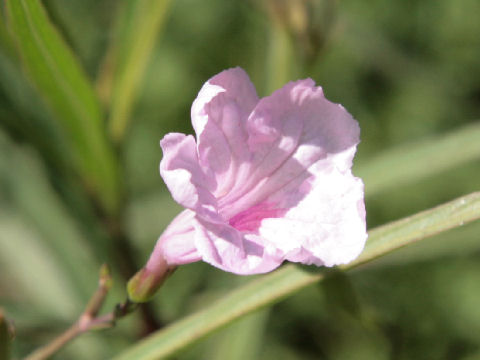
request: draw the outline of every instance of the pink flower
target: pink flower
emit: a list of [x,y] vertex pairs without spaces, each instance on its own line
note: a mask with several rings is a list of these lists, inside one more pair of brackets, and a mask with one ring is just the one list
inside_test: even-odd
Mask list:
[[176,217],[160,238],[145,268],[152,272],[182,264],[203,260],[223,270],[239,274],[252,274],[268,272],[279,266],[285,260],[321,266],[330,266],[347,263],[356,258],[362,250],[367,237],[365,218],[363,182],[351,174],[352,161],[359,139],[359,125],[344,108],[325,99],[322,89],[309,79],[289,83],[268,97],[258,99],[255,89],[245,72],[240,67],[224,71],[210,79],[202,88],[192,107],[191,114],[196,137],[177,133],[167,134],[161,142],[164,155],[160,165],[160,172],[174,199],[186,209]]

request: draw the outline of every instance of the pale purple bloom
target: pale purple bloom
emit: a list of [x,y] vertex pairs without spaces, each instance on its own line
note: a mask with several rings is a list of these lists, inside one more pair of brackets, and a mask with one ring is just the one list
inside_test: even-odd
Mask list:
[[192,107],[191,114],[196,137],[177,133],[167,134],[161,142],[164,155],[160,165],[160,172],[174,199],[186,209],[175,218],[160,238],[146,266],[147,270],[154,272],[157,267],[173,266],[203,260],[223,270],[239,274],[252,274],[268,272],[279,266],[284,260],[326,266],[348,263],[357,257],[362,250],[367,237],[365,219],[363,182],[351,174],[352,161],[359,139],[359,125],[344,108],[325,99],[322,89],[309,79],[289,83],[269,96],[260,100],[246,73],[240,67],[224,71],[210,79],[202,88]]

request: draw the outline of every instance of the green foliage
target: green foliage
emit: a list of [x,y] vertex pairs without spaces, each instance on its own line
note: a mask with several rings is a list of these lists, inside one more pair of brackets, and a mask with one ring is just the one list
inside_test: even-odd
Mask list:
[[[445,135],[436,136],[422,140],[419,144],[410,144],[403,146],[399,146],[373,157],[359,165],[357,173],[360,177],[368,179],[368,186],[366,191],[370,194],[381,192],[431,176],[480,158],[480,123],[477,122],[452,131]],[[383,170],[389,168],[388,172]]]
[[141,81],[157,36],[167,16],[171,0],[139,0],[123,3],[118,16],[118,23],[116,27],[115,39],[107,53],[105,62],[103,66],[103,72],[100,76],[99,85],[99,91],[105,102],[109,103],[110,122],[109,126],[111,135],[115,141],[119,142],[124,137],[138,88]]
[[[319,286],[310,286],[330,273],[290,265],[265,276],[240,278],[199,263],[182,266],[165,284],[147,311],[121,321],[109,334],[95,333],[68,345],[56,359],[148,358],[148,354],[177,354],[178,359],[374,359],[477,358],[480,350],[479,330],[480,274],[480,222],[459,226],[479,216],[480,104],[480,2],[470,0],[458,4],[447,0],[369,2],[316,0],[211,1],[17,0],[2,0],[0,8],[0,305],[16,325],[17,335],[12,344],[13,358],[20,358],[66,328],[82,310],[96,285],[99,264],[109,262],[115,281],[106,308],[124,300],[126,281],[144,264],[158,236],[180,208],[173,203],[158,174],[159,140],[168,131],[192,132],[189,117],[190,106],[202,84],[218,71],[235,66],[246,68],[262,97],[290,80],[309,76],[322,86],[328,98],[343,104],[360,123],[363,135],[353,172],[365,180],[370,238],[363,256],[345,269],[368,262],[354,270],[327,277]],[[173,324],[136,345],[136,341],[161,322]],[[410,245],[369,263],[372,259],[406,244]]]
[[40,1],[22,1],[6,1],[10,33],[13,34],[24,66],[32,81],[55,115],[65,133],[68,143],[72,146],[74,168],[82,175],[85,182],[97,195],[101,201],[106,211],[110,213],[118,211],[119,203],[119,181],[112,147],[107,141],[103,128],[103,121],[100,107],[91,85],[75,57],[50,21]]

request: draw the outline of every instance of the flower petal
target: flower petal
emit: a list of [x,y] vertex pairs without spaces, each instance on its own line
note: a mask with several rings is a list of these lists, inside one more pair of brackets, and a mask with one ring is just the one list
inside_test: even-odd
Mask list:
[[194,211],[199,215],[214,221],[220,221],[216,208],[216,199],[212,194],[210,189],[214,188],[214,179],[206,175],[199,165],[198,160],[195,141],[193,137],[177,133],[169,133],[160,142],[163,152],[163,157],[160,164],[160,173],[173,197],[178,203],[185,207]]
[[280,207],[290,208],[282,218],[268,218],[263,220],[259,229],[259,235],[272,242],[284,252],[287,260],[311,264],[330,266],[347,263],[356,258],[363,249],[367,236],[365,221],[365,211],[363,197],[363,184],[361,180],[354,177],[349,173],[344,173],[335,168],[318,176],[307,179],[301,188],[309,187],[310,191],[300,194],[298,189],[291,189],[273,196],[268,201],[277,201]]
[[264,241],[261,237],[251,234],[245,234],[226,224],[213,224],[201,220],[196,223],[195,244],[204,261],[223,270],[242,275],[255,274],[268,272],[279,266],[283,261],[283,254],[274,246]]
[[228,192],[234,181],[239,168],[249,161],[250,153],[245,145],[247,141],[246,120],[258,101],[255,89],[247,74],[240,67],[224,71],[210,79],[202,88],[192,106],[191,114],[193,125],[197,135],[199,161],[204,170],[209,171],[216,180],[215,196],[219,197]]
[[147,269],[151,270],[155,268],[157,263],[160,263],[162,258],[166,261],[168,265],[179,265],[194,262],[202,259],[196,248],[194,241],[194,234],[195,212],[189,210],[185,210],[175,217],[163,233],[158,240],[146,266]]
[[225,71],[209,80],[202,88],[192,107],[192,120],[197,136],[197,145],[192,136],[169,134],[161,142],[164,153],[160,168],[162,175],[175,200],[188,209],[178,217],[159,240],[156,248],[172,265],[201,259],[224,270],[240,274],[252,274],[266,272],[278,267],[284,260],[330,266],[351,261],[360,253],[367,237],[362,182],[351,174],[352,161],[359,139],[359,125],[342,106],[326,100],[321,89],[310,79],[290,83],[259,102],[254,88],[244,71],[238,68]]
[[250,170],[244,177],[238,177],[235,185],[227,196],[218,200],[218,206],[223,215],[227,218],[265,201],[268,196],[280,190],[293,181],[300,184],[311,175],[310,167],[337,168],[340,172],[350,169],[356,145],[359,141],[359,128],[357,123],[344,108],[325,99],[322,89],[315,86],[311,79],[290,83],[270,96],[260,100],[247,121],[248,136],[248,147],[252,154]]

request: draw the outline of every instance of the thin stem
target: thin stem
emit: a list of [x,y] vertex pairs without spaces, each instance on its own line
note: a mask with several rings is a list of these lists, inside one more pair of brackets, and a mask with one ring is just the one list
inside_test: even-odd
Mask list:
[[138,305],[127,300],[123,303],[116,306],[114,310],[101,316],[97,316],[104,303],[106,297],[112,285],[112,281],[109,269],[105,264],[100,268],[99,284],[97,289],[89,301],[84,311],[75,323],[69,328],[53,340],[48,344],[36,350],[23,360],[43,360],[48,358],[57,352],[68,343],[80,335],[91,330],[96,330],[110,328],[114,326],[116,321],[137,309]]
[[82,331],[79,326],[78,322],[72,325],[72,326],[59,336],[52,341],[47,345],[36,350],[31,354],[23,360],[40,360],[47,359],[72,340],[82,333]]

